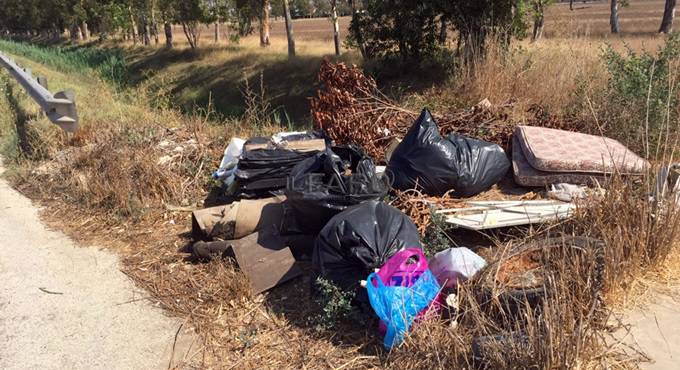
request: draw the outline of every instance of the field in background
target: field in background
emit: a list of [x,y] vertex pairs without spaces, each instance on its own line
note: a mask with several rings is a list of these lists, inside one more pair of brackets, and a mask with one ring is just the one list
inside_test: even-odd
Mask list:
[[[173,96],[170,103],[185,112],[191,112],[210,103],[215,113],[222,117],[236,117],[245,111],[243,100],[244,80],[248,79],[250,85],[259,88],[261,79],[267,97],[272,107],[280,111],[281,121],[299,126],[309,124],[308,99],[316,89],[316,74],[322,58],[334,59],[331,21],[323,19],[300,19],[293,21],[297,44],[297,58],[288,61],[285,27],[282,19],[272,20],[271,36],[272,46],[260,49],[257,33],[241,39],[238,43],[229,42],[227,26],[222,26],[222,42],[218,45],[214,43],[214,31],[211,25],[203,28],[199,50],[191,51],[181,28],[176,26],[174,30],[175,50],[167,51],[163,49],[163,36],[159,45],[149,47],[133,46],[130,42],[123,44],[131,67],[131,80],[133,85],[147,84],[157,91]],[[536,82],[545,77],[549,81],[574,69],[564,65],[566,59],[570,61],[576,56],[579,64],[596,62],[606,42],[620,51],[628,46],[636,50],[655,50],[665,38],[657,33],[664,3],[658,0],[644,1],[633,1],[629,6],[620,8],[621,35],[612,35],[609,31],[609,1],[575,2],[574,10],[570,12],[568,3],[558,3],[548,7],[543,40],[533,44],[526,40],[518,42],[527,52],[535,63],[548,65],[545,61],[536,59],[537,54],[545,55],[556,64],[548,67],[556,72],[544,77],[534,76]],[[446,76],[435,71],[426,75],[395,73],[384,68],[376,75],[384,88],[399,95],[403,92],[417,92],[446,83]],[[507,99],[507,86],[488,87],[483,93],[491,98],[500,95]],[[359,64],[363,63],[356,50],[344,50],[340,60]],[[346,37],[350,17],[340,17],[341,37]],[[480,92],[458,104],[471,104],[474,99],[483,97]],[[535,89],[521,91],[513,89],[523,95],[531,94]],[[551,50],[557,50],[562,59],[555,59]],[[551,98],[537,96],[535,100],[543,101]]]

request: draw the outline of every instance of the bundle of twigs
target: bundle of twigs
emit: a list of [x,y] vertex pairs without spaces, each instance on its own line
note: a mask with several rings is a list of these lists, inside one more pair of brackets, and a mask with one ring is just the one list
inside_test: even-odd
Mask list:
[[447,193],[440,197],[427,196],[414,189],[403,191],[395,190],[395,197],[389,204],[400,210],[410,217],[417,227],[420,234],[424,235],[428,227],[432,221],[432,213],[434,209],[442,209],[447,208],[460,207],[464,202],[463,200],[454,198]]

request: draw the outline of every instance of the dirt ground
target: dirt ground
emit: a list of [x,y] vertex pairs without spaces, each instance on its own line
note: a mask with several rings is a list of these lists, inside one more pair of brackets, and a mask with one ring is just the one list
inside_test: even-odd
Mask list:
[[196,350],[195,340],[181,320],[167,316],[158,308],[152,306],[146,298],[148,294],[135,287],[131,280],[120,271],[119,258],[110,252],[91,247],[80,248],[60,232],[48,230],[38,217],[38,210],[31,202],[9,186],[4,180],[0,181],[0,282],[0,369],[168,369],[175,366],[182,367]]
[[624,341],[632,345],[637,345],[645,354],[651,358],[651,362],[646,362],[641,364],[642,369],[667,370],[673,370],[678,368],[678,360],[680,356],[680,323],[678,319],[680,315],[680,308],[676,299],[666,295],[658,295],[652,304],[644,309],[634,311],[626,315],[625,322],[630,323],[630,334],[624,334]]

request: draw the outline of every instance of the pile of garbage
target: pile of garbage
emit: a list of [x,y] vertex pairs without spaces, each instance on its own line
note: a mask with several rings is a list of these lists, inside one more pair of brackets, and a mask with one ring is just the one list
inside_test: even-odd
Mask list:
[[[323,61],[318,77],[322,87],[311,101],[312,114],[316,127],[326,133],[340,144],[351,144],[361,146],[375,161],[382,161],[393,140],[404,136],[419,113],[399,106],[381,92],[373,78],[366,76],[360,68],[353,65]],[[517,125],[510,120],[511,104],[493,106],[485,100],[467,110],[435,116],[442,134],[455,133],[484,140],[508,149],[513,129]],[[531,117],[542,112],[531,109],[526,114]]]
[[[356,305],[370,311],[379,321],[378,331],[382,334],[385,347],[392,348],[400,343],[413,324],[455,306],[455,291],[461,282],[481,276],[493,285],[499,281],[516,288],[541,286],[541,275],[536,272],[545,267],[532,258],[534,246],[516,254],[502,264],[482,258],[472,246],[450,246],[429,257],[424,253],[422,219],[423,212],[439,217],[455,231],[465,229],[480,231],[554,221],[570,217],[576,206],[575,202],[596,192],[591,186],[602,186],[614,173],[626,176],[638,176],[647,170],[649,163],[612,139],[541,127],[517,126],[508,140],[512,140],[511,153],[497,143],[456,133],[443,136],[435,116],[425,108],[407,130],[399,130],[390,117],[408,113],[392,111],[370,125],[355,125],[343,131],[333,124],[328,131],[281,133],[268,138],[232,139],[226,149],[223,161],[214,175],[235,198],[232,203],[196,211],[192,214],[193,256],[198,260],[233,258],[250,282],[254,294],[260,293],[306,273],[298,264],[311,263],[311,281],[321,278],[352,294]],[[543,199],[476,197],[502,182],[508,183],[527,194],[534,194],[539,186],[546,191]],[[383,155],[375,145],[366,147],[385,128],[396,140],[387,155],[385,168],[376,167],[375,154]],[[342,84],[353,69],[327,63],[322,73]],[[354,95],[344,96],[345,100],[362,99],[375,91],[374,81],[358,80]],[[320,128],[339,117],[325,117],[320,113],[329,96],[321,95],[314,105]],[[401,210],[389,204],[390,197],[395,197]],[[362,104],[377,104],[378,98]],[[587,245],[600,245],[595,241],[587,241]],[[585,241],[572,241],[582,247]]]

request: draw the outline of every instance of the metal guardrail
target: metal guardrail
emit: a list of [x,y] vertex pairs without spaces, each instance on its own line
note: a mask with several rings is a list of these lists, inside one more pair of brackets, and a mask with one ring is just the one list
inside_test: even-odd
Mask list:
[[57,125],[67,132],[75,132],[78,128],[78,118],[75,101],[75,97],[73,93],[69,91],[64,91],[53,94],[47,89],[47,82],[43,79],[34,79],[30,71],[20,67],[12,60],[4,54],[0,52],[0,63],[8,70],[46,114],[50,121]]

